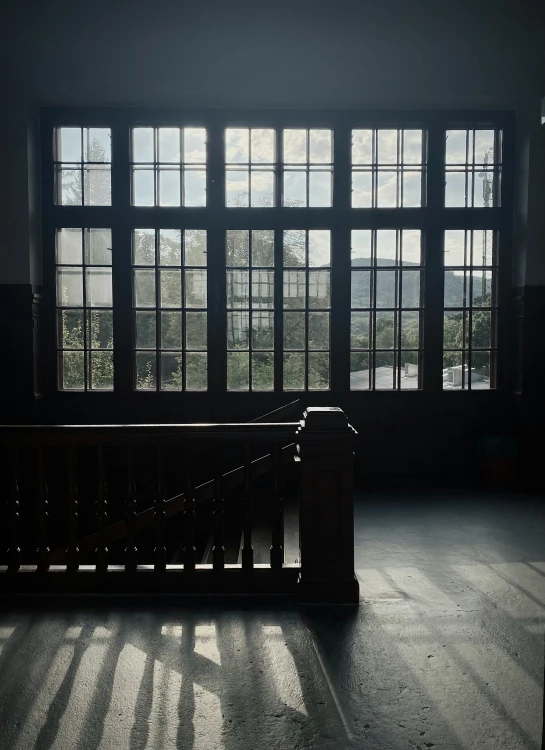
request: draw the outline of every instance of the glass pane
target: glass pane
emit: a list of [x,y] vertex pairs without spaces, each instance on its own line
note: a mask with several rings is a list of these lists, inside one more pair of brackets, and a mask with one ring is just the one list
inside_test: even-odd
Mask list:
[[136,386],[137,390],[156,390],[156,357],[155,353],[141,352],[136,352]]
[[472,316],[472,346],[475,350],[480,348],[485,349],[491,347],[492,331],[492,313],[489,311],[473,311]]
[[403,130],[403,160],[405,164],[422,164],[422,130]]
[[283,239],[283,260],[284,266],[306,266],[306,234],[305,230],[289,230],[284,232]]
[[405,207],[421,207],[422,203],[422,176],[421,172],[403,172],[402,191],[403,189],[402,204]]
[[284,129],[283,135],[284,163],[291,164],[307,162],[307,132],[303,129]]
[[193,207],[201,207],[206,206],[206,172],[203,170],[184,169],[184,206]]
[[138,307],[155,307],[155,270],[134,270],[134,284],[135,306]]
[[283,302],[284,308],[290,308],[298,309],[306,307],[306,275],[304,271],[284,271],[283,288]]
[[[419,368],[419,357],[418,352],[410,352],[402,351],[400,354],[400,362],[398,365],[397,370],[399,370],[399,379],[400,388],[404,390],[415,389],[419,388],[418,376]],[[396,380],[398,376],[398,371],[395,374]]]
[[283,320],[283,346],[285,350],[296,349],[305,349],[306,339],[306,316],[304,312],[285,312]]
[[306,186],[306,171],[285,170],[284,173],[284,198],[283,202],[285,207],[299,207],[307,205]]
[[351,308],[366,308],[371,307],[370,287],[371,281],[371,271],[351,271]]
[[183,385],[182,356],[181,352],[170,352],[166,353],[161,353],[161,390],[182,390]]
[[473,265],[478,266],[487,266],[494,265],[496,261],[495,256],[495,249],[493,239],[494,233],[490,230],[473,230]]
[[309,271],[309,308],[328,308],[330,305],[330,271]]
[[396,164],[399,162],[397,148],[398,150],[398,134],[397,130],[389,129],[381,129],[377,131],[377,152],[378,150],[377,160],[379,164]]
[[359,348],[364,349],[370,349],[370,312],[351,312],[351,331],[350,346],[355,349]]
[[445,271],[444,278],[444,307],[460,307],[464,306],[466,298],[466,287],[465,280],[466,276],[463,271]]
[[156,316],[155,312],[136,312],[136,349],[155,349],[156,345]]
[[135,169],[133,175],[133,205],[138,206],[151,206],[155,205],[154,188],[154,171],[151,169]]
[[478,271],[472,273],[472,303],[474,307],[491,306],[492,304],[492,295],[493,271]]
[[229,312],[227,315],[227,349],[249,349],[249,312]]
[[[462,230],[445,230],[444,265],[458,267],[466,265],[465,250],[466,231]],[[470,262],[469,251],[468,247],[467,265]]]
[[168,230],[164,229],[159,231],[159,264],[163,266],[181,266],[181,230]]
[[159,169],[159,206],[180,206],[180,169]]
[[309,236],[308,259],[308,265],[311,266],[325,267],[330,266],[331,253],[330,242],[330,230],[309,230]]
[[83,196],[81,176],[81,172],[78,167],[73,169],[61,169],[57,171],[58,189],[58,194],[61,205],[82,205]]
[[68,307],[81,307],[83,304],[83,276],[81,268],[69,268],[66,267],[57,269],[57,305]]
[[272,129],[251,129],[251,161],[254,163],[275,163],[275,131]]
[[249,264],[249,234],[248,230],[228,230],[226,234],[226,266],[247,267]]
[[332,173],[329,171],[310,171],[309,176],[309,207],[331,207],[332,203]]
[[309,313],[309,322],[308,345],[308,349],[329,349],[329,321],[330,317],[329,313],[318,313]]
[[371,265],[372,252],[371,249],[371,230],[352,230],[351,237],[351,244],[352,266],[367,266]]
[[182,349],[182,312],[162,312],[160,320],[161,324],[161,349],[169,349],[178,350]]
[[133,250],[133,261],[135,265],[154,265],[155,261],[155,229],[138,229],[134,231]]
[[305,354],[296,352],[285,352],[283,356],[283,384],[284,390],[294,390],[292,389],[303,390],[305,387]]
[[67,349],[84,349],[84,323],[83,310],[64,310],[57,313],[59,329],[58,333],[59,343],[59,347]]
[[181,298],[181,272],[178,270],[168,270],[170,271],[160,270],[159,275],[160,301],[159,305],[164,308],[173,307],[182,307]]
[[207,391],[207,354],[190,352],[186,354],[186,390],[197,391]]
[[475,149],[475,164],[494,164],[494,130],[476,130],[474,143]]
[[87,347],[93,349],[113,349],[113,314],[111,310],[106,311],[94,310],[87,313],[88,338]]
[[111,162],[111,132],[109,128],[90,128],[84,130],[84,160],[88,162],[105,163]]
[[207,312],[186,312],[186,349],[207,349]]
[[194,128],[186,127],[183,132],[184,142],[184,163],[206,164],[206,129],[202,128]]
[[86,268],[86,304],[90,307],[112,307],[112,273],[110,268],[105,268],[100,267],[96,268]]
[[252,308],[272,308],[274,305],[274,272],[265,270],[252,270]]
[[180,163],[180,128],[169,128],[163,127],[158,129],[158,134],[159,156],[158,161],[164,163]]
[[252,347],[255,349],[274,349],[274,316],[272,312],[254,312],[252,315]]
[[112,265],[112,249],[111,230],[107,229],[98,229],[92,228],[85,231],[84,239],[85,243],[85,255],[86,263],[90,265]]
[[245,170],[227,170],[226,175],[226,206],[231,207],[248,207],[249,203],[249,172]]
[[251,171],[251,207],[270,207],[274,205],[274,172],[270,171]]
[[377,177],[377,207],[384,208],[393,208],[399,205],[397,193],[398,177],[396,172],[379,171]]
[[420,291],[421,277],[421,271],[405,270],[402,273],[402,306],[406,308],[417,307],[421,305]]
[[468,372],[467,358],[462,369],[462,351],[444,352],[443,359],[443,389],[452,390],[450,389],[458,390],[467,388]]
[[396,271],[376,271],[376,308],[387,307],[389,308],[396,307]]
[[[460,349],[468,346],[467,318],[465,313],[459,312],[444,312],[443,342],[443,349]],[[466,330],[464,338],[464,319],[466,323]]]
[[226,276],[227,308],[245,308],[249,307],[249,271],[233,270],[235,271],[227,271]]
[[352,164],[371,164],[373,160],[372,155],[372,130],[352,130]]
[[310,138],[310,163],[332,163],[332,134],[331,130],[311,129],[309,134]]
[[395,317],[395,313],[391,312],[377,312],[375,315],[375,345],[377,349],[388,349],[394,347],[394,335],[395,329],[394,325]]
[[98,352],[94,351],[89,354],[90,360],[90,367],[89,388],[93,390],[113,390],[114,384],[114,378],[113,355],[112,351],[106,352]]
[[207,235],[206,230],[188,230],[184,231],[184,241],[185,265],[190,266],[207,266]]
[[105,166],[94,165],[84,168],[85,189],[84,193],[85,199],[85,205],[103,206],[107,206],[111,205],[111,174],[109,165]]
[[[447,130],[446,135],[446,164],[466,164],[468,157],[467,148],[467,136],[468,134],[466,130]],[[470,152],[469,159],[473,158],[472,157]]]
[[466,174],[462,172],[446,172],[446,184],[445,203],[446,207],[465,207],[466,203]]
[[401,260],[403,265],[413,265],[411,264],[421,265],[422,260],[421,234],[420,230],[403,230],[401,233]]
[[308,388],[318,390],[329,389],[329,352],[310,352],[308,355]]
[[62,388],[66,390],[83,390],[85,386],[85,363],[84,352],[61,352],[59,358],[60,371],[62,374]]
[[77,229],[63,229],[57,230],[56,240],[57,254],[57,263],[62,264],[73,264],[82,265],[82,229]]
[[420,346],[420,314],[417,312],[403,312],[401,315],[401,347],[409,349],[418,349]]
[[350,390],[369,390],[370,384],[369,354],[365,352],[355,352],[350,354]]
[[64,162],[82,162],[82,133],[81,128],[59,128],[57,132],[58,134],[58,147],[57,160]]
[[207,305],[207,274],[206,270],[187,270],[185,273],[185,306],[195,308],[205,308]]
[[225,132],[225,151],[226,163],[242,163],[246,164],[250,162],[249,153],[249,128],[227,128]]
[[491,356],[490,352],[473,352],[471,360],[471,368],[470,375],[471,387],[473,390],[488,389],[492,388],[490,380],[491,376]]
[[371,172],[366,172],[354,171],[352,174],[352,207],[357,208],[368,208],[372,207],[372,176]]
[[397,230],[377,230],[376,235],[376,262],[377,266],[392,266],[396,264],[397,260]]
[[134,162],[154,162],[154,128],[133,128],[133,150],[132,157]]
[[227,390],[249,390],[249,354],[246,352],[227,352]]
[[274,266],[274,230],[252,230],[252,266]]
[[375,354],[375,368],[374,372],[375,382],[375,389],[380,390],[393,390],[397,385],[395,381],[395,372],[394,368],[395,356],[393,352],[383,352],[377,351]]
[[257,352],[252,354],[252,390],[273,390],[274,386],[274,356],[272,352]]

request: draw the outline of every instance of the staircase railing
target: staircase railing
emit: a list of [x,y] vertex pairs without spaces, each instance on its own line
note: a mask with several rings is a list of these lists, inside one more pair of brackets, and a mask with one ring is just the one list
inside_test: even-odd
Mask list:
[[[254,594],[290,594],[305,602],[357,603],[358,585],[354,575],[353,482],[353,448],[356,434],[340,409],[309,408],[300,422],[273,423],[58,426],[32,425],[0,427],[5,500],[0,525],[8,533],[3,555],[0,549],[0,593],[10,595],[33,594],[130,593],[198,594],[219,593]],[[287,564],[284,559],[284,468],[295,459],[299,486],[300,564]],[[252,540],[254,494],[266,494],[270,519],[270,558],[267,564],[255,564]],[[242,534],[241,564],[226,562],[224,532],[233,506],[225,499],[234,487],[241,487],[240,517]],[[209,501],[210,513],[204,518],[212,535],[211,565],[198,562],[197,500]],[[146,511],[139,513],[135,480],[140,454],[154,465],[147,477]],[[174,459],[184,484],[182,493],[168,500],[166,459]],[[179,563],[169,563],[167,547],[173,537],[180,541]],[[152,539],[144,556],[138,542],[152,518]],[[124,517],[112,525],[108,521],[109,510],[122,504]],[[121,559],[109,548],[121,539],[126,540]],[[197,455],[211,479],[199,482]],[[225,463],[239,456],[234,470],[225,471]],[[92,551],[93,564],[86,564],[85,552]],[[271,472],[271,479],[263,486],[265,472]]]

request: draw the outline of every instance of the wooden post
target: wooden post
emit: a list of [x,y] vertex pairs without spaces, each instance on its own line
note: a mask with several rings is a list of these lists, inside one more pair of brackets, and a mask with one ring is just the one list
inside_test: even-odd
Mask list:
[[300,466],[300,527],[301,573],[298,585],[298,600],[302,603],[358,604],[359,598],[359,585],[354,571],[353,452],[357,434],[340,407],[311,407],[306,410],[296,435],[298,446],[298,462]]

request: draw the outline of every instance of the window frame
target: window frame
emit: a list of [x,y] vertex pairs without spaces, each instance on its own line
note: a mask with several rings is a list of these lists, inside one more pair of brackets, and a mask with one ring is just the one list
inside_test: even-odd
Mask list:
[[[43,391],[48,395],[75,397],[82,391],[59,391],[57,387],[56,340],[55,257],[55,229],[60,228],[112,228],[113,265],[114,391],[116,398],[141,397],[184,398],[184,391],[136,391],[134,387],[132,337],[132,229],[141,227],[157,229],[206,229],[208,241],[208,391],[188,393],[189,398],[218,398],[248,396],[258,400],[261,391],[227,391],[226,354],[226,289],[225,238],[227,229],[275,229],[275,265],[274,394],[290,395],[304,393],[315,401],[323,393],[327,401],[365,398],[367,393],[406,393],[413,399],[419,392],[442,394],[443,318],[443,236],[446,229],[490,229],[498,234],[498,277],[497,376],[495,388],[480,393],[508,392],[512,383],[508,347],[513,205],[515,116],[510,110],[394,111],[191,110],[118,108],[42,108],[41,113],[42,147],[42,223],[44,318],[42,333]],[[390,229],[421,229],[424,243],[424,284],[420,390],[350,391],[350,237],[352,229]],[[326,391],[284,391],[282,387],[282,235],[287,229],[329,229],[331,233],[331,351],[330,389]],[[131,127],[204,127],[207,131],[207,207],[140,207],[131,205]],[[425,204],[419,208],[351,208],[351,130],[380,128],[427,130],[427,154]],[[56,206],[53,153],[55,127],[110,127],[112,136],[111,206]],[[500,205],[483,208],[445,208],[445,131],[465,128],[490,128],[502,130],[502,172]],[[224,132],[226,128],[275,128],[277,161],[274,207],[226,207],[225,202],[225,173]],[[286,207],[282,205],[282,128],[324,128],[333,130],[333,207]],[[85,392],[86,397],[106,398],[103,392]]]

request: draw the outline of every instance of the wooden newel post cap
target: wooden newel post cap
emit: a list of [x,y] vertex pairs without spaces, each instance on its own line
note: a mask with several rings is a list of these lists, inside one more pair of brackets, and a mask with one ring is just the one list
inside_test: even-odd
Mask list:
[[299,454],[308,449],[317,449],[320,443],[327,443],[327,451],[340,452],[352,451],[358,434],[349,422],[343,410],[338,407],[308,407],[304,413],[304,417],[301,421],[296,433]]

